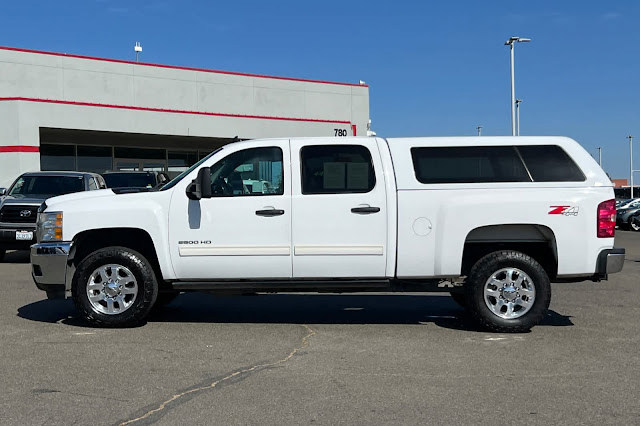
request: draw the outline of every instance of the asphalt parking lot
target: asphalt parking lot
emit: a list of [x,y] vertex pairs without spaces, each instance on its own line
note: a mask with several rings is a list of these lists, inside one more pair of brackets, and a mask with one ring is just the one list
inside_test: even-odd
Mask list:
[[50,301],[31,283],[27,252],[11,252],[0,266],[0,424],[99,424],[420,424],[640,424],[640,233],[618,231],[616,245],[628,249],[624,270],[602,283],[554,284],[550,312],[544,322],[529,333],[512,335],[492,334],[476,330],[450,297],[438,294],[318,295],[266,295],[238,297],[216,297],[206,294],[184,294],[140,328],[114,330],[90,328],[76,318],[71,301]]

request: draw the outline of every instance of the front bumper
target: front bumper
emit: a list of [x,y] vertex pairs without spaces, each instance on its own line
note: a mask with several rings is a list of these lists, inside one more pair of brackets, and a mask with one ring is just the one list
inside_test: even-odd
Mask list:
[[602,250],[600,253],[597,260],[596,271],[596,276],[606,279],[608,274],[620,272],[623,268],[625,257],[625,248],[613,248]]
[[[14,228],[0,228],[0,249],[11,250],[28,250],[31,245],[35,242],[35,226],[17,226]],[[23,231],[33,232],[33,238],[30,240],[16,240],[16,232]]]
[[74,243],[68,242],[57,242],[55,243],[42,243],[31,245],[31,251],[32,277],[37,287],[42,290],[47,291],[47,295],[51,298],[57,298],[70,296],[70,285],[73,272],[71,265],[72,258],[71,251]]

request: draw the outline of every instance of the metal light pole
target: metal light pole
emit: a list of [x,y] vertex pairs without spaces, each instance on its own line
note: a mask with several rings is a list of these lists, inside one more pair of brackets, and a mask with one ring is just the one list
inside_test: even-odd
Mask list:
[[521,99],[517,99],[515,100],[516,114],[516,135],[519,136],[520,136],[520,112],[519,110],[520,106],[519,106],[522,101]]
[[599,164],[601,168],[602,166],[602,147],[597,147],[598,151]]
[[515,91],[514,59],[514,46],[516,42],[530,42],[532,39],[512,36],[503,44],[510,46],[510,58],[511,80],[511,112],[512,134],[514,137],[516,134],[516,123],[515,108],[516,104]]
[[477,128],[478,136],[481,136],[481,134],[483,126],[478,125],[476,128]]
[[629,139],[630,159],[630,198],[632,199],[634,198],[634,194],[633,173],[634,172],[633,167],[632,146],[633,138],[632,134],[627,137]]

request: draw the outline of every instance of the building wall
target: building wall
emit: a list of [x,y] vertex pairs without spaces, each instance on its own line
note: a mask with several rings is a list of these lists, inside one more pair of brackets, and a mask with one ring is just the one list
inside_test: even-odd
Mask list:
[[39,131],[42,127],[186,136],[254,138],[300,136],[334,136],[336,127],[348,134],[365,134],[369,116],[369,102],[368,87],[364,85],[315,81],[154,65],[0,47],[0,186],[7,186],[19,173],[39,169]]

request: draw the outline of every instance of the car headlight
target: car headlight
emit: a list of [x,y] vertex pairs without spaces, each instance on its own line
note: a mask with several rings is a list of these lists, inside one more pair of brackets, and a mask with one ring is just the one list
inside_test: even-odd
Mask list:
[[42,212],[38,215],[36,232],[38,241],[62,241],[63,212]]

